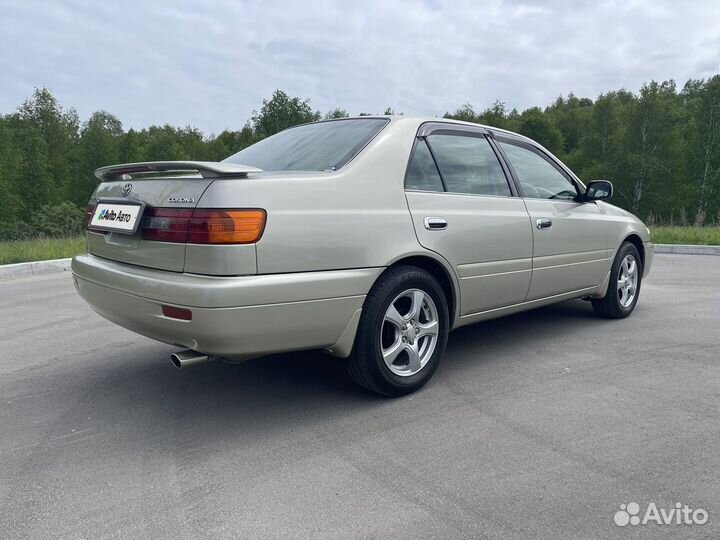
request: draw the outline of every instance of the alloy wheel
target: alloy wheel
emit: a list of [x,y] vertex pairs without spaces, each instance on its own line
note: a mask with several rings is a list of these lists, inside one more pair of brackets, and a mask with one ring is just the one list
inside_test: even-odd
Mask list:
[[620,305],[624,308],[628,308],[634,300],[637,291],[638,277],[638,263],[633,255],[628,254],[624,258],[621,263],[619,270],[617,285],[618,297]]
[[438,310],[431,296],[420,289],[408,289],[397,295],[387,308],[382,324],[380,335],[380,346],[383,359],[389,370],[396,375],[406,377],[414,375],[420,371],[428,362],[434,353],[438,341],[439,323]]

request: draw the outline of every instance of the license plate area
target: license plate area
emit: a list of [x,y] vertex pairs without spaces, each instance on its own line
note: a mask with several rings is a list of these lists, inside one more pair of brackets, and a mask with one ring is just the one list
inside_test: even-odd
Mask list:
[[88,224],[88,229],[100,231],[110,231],[116,233],[131,235],[135,234],[141,222],[145,204],[141,201],[137,201],[130,199],[100,199],[94,213]]

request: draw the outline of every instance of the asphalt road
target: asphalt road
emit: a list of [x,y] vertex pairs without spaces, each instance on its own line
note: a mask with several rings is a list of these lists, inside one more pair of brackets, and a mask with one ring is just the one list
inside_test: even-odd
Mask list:
[[[407,538],[718,538],[720,530],[720,257],[659,255],[634,315],[623,321],[597,320],[587,302],[575,301],[459,330],[451,335],[445,361],[427,388],[412,396],[391,401],[357,391],[345,375],[341,360],[314,353],[284,355],[232,365],[217,362],[178,371],[168,361],[173,348],[135,335],[101,319],[76,296],[68,274],[0,281],[0,538],[380,537]],[[669,509],[677,502],[708,511],[708,524],[615,526],[613,516],[624,502]]]

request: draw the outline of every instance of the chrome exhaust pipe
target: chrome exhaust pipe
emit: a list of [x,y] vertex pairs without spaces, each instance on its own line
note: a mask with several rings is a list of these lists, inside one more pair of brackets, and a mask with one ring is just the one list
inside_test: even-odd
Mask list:
[[211,358],[207,355],[191,350],[184,350],[171,354],[170,359],[174,366],[179,369],[208,362]]

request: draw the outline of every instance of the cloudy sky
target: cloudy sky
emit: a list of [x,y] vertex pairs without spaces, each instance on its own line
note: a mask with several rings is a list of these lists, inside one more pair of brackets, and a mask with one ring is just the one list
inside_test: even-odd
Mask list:
[[479,110],[500,99],[510,107],[544,106],[561,93],[590,97],[623,87],[636,91],[644,81],[674,78],[680,87],[687,78],[704,78],[720,72],[720,1],[606,0],[591,1],[371,0],[244,1],[240,0],[0,0],[0,113],[11,112],[39,86],[50,87],[64,106],[76,108],[83,120],[94,110],[105,109],[119,116],[126,128],[165,123],[196,126],[207,133],[240,128],[276,87],[296,96],[311,98],[313,107],[324,112],[339,105],[353,114],[382,112],[387,106],[409,114],[439,115],[469,101]]

